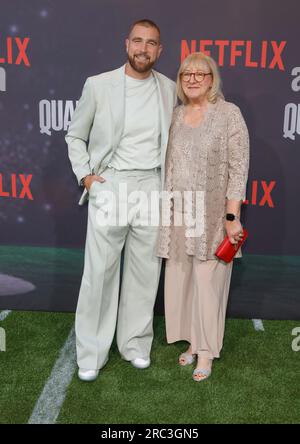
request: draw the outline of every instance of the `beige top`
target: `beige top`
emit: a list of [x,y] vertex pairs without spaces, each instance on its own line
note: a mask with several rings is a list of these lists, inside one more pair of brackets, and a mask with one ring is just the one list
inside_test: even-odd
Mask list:
[[160,118],[158,94],[156,81],[153,75],[144,80],[136,79],[126,75],[125,78],[125,111],[124,128],[119,145],[115,151],[109,165],[119,170],[126,170],[139,169],[146,170],[161,166]]
[[[215,104],[210,103],[204,119],[198,127],[194,128],[187,125],[184,121],[185,105],[178,106],[174,111],[167,151],[165,189],[170,192],[179,191],[193,191],[192,212],[195,217],[195,191],[203,191],[204,202],[203,209],[203,235],[190,237],[186,228],[185,245],[187,254],[195,256],[201,260],[217,259],[214,253],[225,236],[224,221],[226,210],[226,199],[245,200],[246,187],[249,163],[249,139],[247,127],[238,106],[219,98]],[[174,228],[174,214],[173,209],[175,200],[171,199],[169,204],[170,210],[169,227],[165,222],[161,225],[157,248],[157,255],[169,259],[171,233]],[[236,257],[240,257],[242,252],[238,251]]]

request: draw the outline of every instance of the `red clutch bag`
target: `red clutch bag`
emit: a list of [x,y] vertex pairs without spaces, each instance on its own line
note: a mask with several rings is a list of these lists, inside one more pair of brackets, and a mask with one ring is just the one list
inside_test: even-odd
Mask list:
[[243,237],[239,240],[237,244],[232,244],[229,240],[228,236],[226,236],[215,252],[215,255],[220,259],[227,263],[231,262],[238,250],[247,238],[248,236],[248,232],[244,227],[243,229]]

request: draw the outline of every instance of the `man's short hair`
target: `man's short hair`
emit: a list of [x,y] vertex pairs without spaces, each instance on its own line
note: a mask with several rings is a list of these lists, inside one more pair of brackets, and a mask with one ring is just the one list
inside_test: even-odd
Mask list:
[[152,21],[153,20],[146,19],[142,19],[133,23],[130,27],[128,35],[130,35],[133,29],[136,25],[140,25],[142,26],[155,28],[158,32],[158,33],[160,37],[160,29],[157,24]]

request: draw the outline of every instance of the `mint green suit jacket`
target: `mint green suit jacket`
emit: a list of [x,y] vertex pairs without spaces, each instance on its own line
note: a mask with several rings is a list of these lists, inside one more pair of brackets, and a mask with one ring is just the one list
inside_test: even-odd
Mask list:
[[[83,177],[91,173],[100,175],[106,168],[115,150],[118,146],[123,132],[125,112],[125,64],[123,66],[115,70],[90,77],[86,80],[81,97],[75,110],[66,136],[66,141],[68,145],[68,152],[72,167],[79,184]],[[160,73],[152,70],[154,77],[157,82],[161,124],[161,165],[162,185],[164,181],[164,167],[169,131],[173,110],[177,102],[176,93],[176,86],[174,82]],[[87,200],[88,194],[86,188],[80,199],[79,204],[81,205]]]

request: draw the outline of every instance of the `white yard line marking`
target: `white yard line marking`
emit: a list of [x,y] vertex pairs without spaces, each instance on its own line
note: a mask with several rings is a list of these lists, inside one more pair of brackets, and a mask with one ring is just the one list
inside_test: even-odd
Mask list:
[[265,331],[263,323],[264,322],[260,319],[252,319],[252,322],[255,330],[258,331]]
[[72,328],[69,335],[52,370],[51,374],[47,381],[41,394],[35,406],[31,416],[28,422],[30,424],[54,424],[56,421],[59,414],[65,398],[67,389],[72,379],[75,370],[77,366],[76,359],[75,334],[74,326]]
[[1,311],[0,314],[0,321],[2,321],[13,311],[9,310],[3,310],[5,311]]

